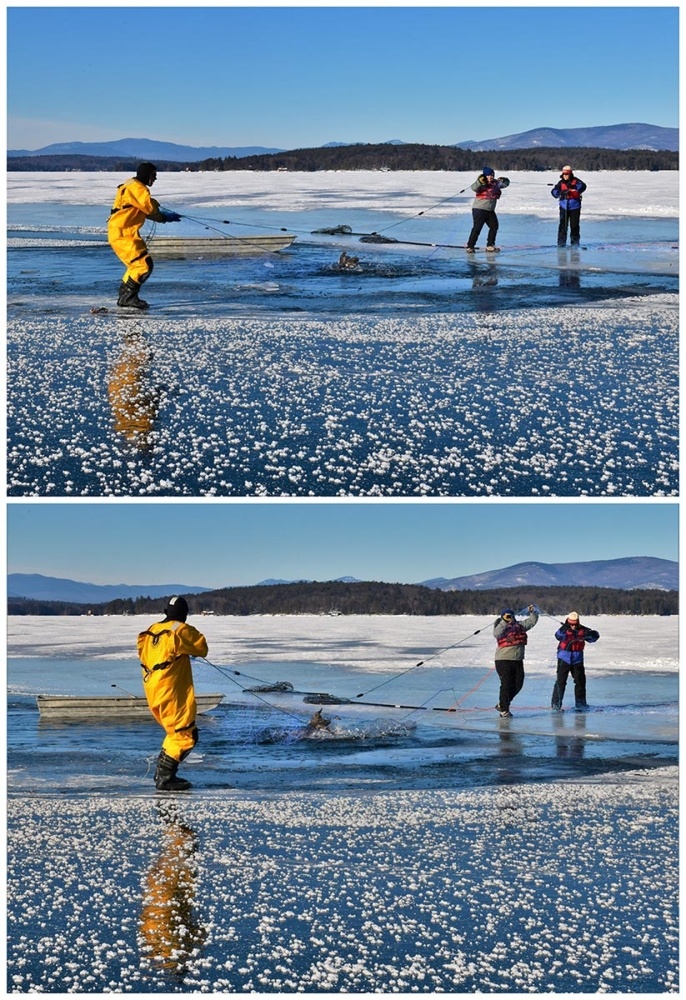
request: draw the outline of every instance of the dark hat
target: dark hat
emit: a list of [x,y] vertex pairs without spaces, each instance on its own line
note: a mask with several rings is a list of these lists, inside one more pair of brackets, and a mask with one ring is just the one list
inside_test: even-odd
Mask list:
[[484,167],[481,174],[489,176],[494,176],[494,171],[492,168],[488,167]]
[[185,622],[189,611],[188,605],[185,599],[180,596],[174,596],[170,598],[168,603],[164,610],[167,618],[176,621]]
[[136,179],[149,186],[157,177],[157,169],[155,165],[149,162],[143,162],[138,165],[136,173]]
[[515,617],[515,612],[511,609],[508,608],[501,611],[500,616],[502,618],[508,615]]

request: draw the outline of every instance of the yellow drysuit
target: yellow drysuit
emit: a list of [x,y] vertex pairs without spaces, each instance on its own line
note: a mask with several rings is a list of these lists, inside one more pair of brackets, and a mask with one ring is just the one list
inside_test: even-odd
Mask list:
[[143,684],[149,707],[155,719],[165,730],[167,735],[161,748],[167,755],[177,761],[183,760],[197,743],[198,733],[195,725],[196,705],[190,657],[206,657],[208,650],[206,639],[197,629],[183,622],[170,620],[156,623],[138,636],[137,645],[143,672]]
[[135,177],[118,186],[108,224],[108,240],[114,252],[127,268],[122,280],[125,284],[130,277],[138,284],[143,283],[149,276],[154,266],[146,245],[139,232],[145,221],[149,218],[157,222],[167,221],[160,212],[159,202],[152,197],[147,186]]

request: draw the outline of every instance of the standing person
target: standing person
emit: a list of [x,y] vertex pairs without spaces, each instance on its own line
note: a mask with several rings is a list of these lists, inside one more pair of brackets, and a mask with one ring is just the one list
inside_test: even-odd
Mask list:
[[600,637],[598,632],[582,625],[577,612],[570,612],[564,623],[555,633],[555,637],[558,641],[557,660],[557,676],[552,695],[551,706],[554,711],[561,711],[567,680],[570,672],[574,681],[575,707],[577,711],[583,711],[588,708],[586,698],[586,682],[584,662],[584,648],[586,642],[595,643]]
[[108,223],[108,242],[126,268],[119,290],[118,303],[120,307],[147,309],[149,304],[138,297],[141,284],[148,279],[153,269],[153,262],[145,242],[140,235],[140,230],[147,220],[163,223],[180,221],[181,215],[161,208],[158,201],[151,197],[149,189],[157,178],[156,167],[150,162],[139,163],[135,177],[118,186]]
[[525,648],[528,639],[527,632],[536,625],[539,616],[534,606],[528,606],[529,616],[521,622],[517,622],[513,609],[502,610],[493,627],[493,633],[497,643],[495,658],[495,667],[500,679],[500,692],[499,701],[496,707],[502,717],[511,718],[510,705],[515,696],[521,691],[524,681],[524,664]]
[[498,253],[499,249],[495,244],[499,224],[495,209],[503,189],[509,186],[510,180],[505,177],[495,178],[494,169],[485,166],[482,173],[470,187],[475,193],[475,199],[472,206],[473,225],[466,246],[467,252],[471,253],[475,252],[476,242],[484,226],[488,227],[487,245],[485,250]]
[[206,657],[208,650],[206,639],[198,630],[187,624],[188,606],[184,597],[173,596],[165,609],[165,618],[138,635],[137,646],[143,673],[143,685],[151,713],[166,733],[158,759],[154,779],[157,790],[166,791],[182,791],[191,788],[190,782],[176,777],[179,764],[191,751],[198,741],[198,732],[196,724],[196,703],[190,657]]
[[560,179],[552,189],[551,193],[554,198],[559,199],[559,211],[560,215],[557,242],[558,246],[566,246],[567,230],[570,229],[570,242],[572,246],[579,245],[580,241],[580,219],[582,195],[588,185],[574,175],[571,166],[567,165],[563,167]]

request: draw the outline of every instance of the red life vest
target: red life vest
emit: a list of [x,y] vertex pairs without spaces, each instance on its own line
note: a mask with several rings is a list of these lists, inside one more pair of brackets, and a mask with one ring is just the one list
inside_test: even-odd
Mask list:
[[496,200],[500,198],[501,194],[501,188],[495,180],[494,181],[476,191],[475,195],[476,199],[485,200]]
[[573,652],[580,652],[584,650],[585,646],[585,639],[586,631],[583,626],[575,630],[568,628],[565,633],[565,637],[559,642],[558,649]]
[[580,202],[582,197],[581,192],[577,190],[578,184],[577,178],[574,178],[569,181],[561,180],[558,184],[561,199],[570,198],[578,199]]
[[497,640],[497,644],[498,648],[521,645],[526,645],[528,640],[527,632],[521,624],[517,622],[512,622],[507,627],[505,631]]

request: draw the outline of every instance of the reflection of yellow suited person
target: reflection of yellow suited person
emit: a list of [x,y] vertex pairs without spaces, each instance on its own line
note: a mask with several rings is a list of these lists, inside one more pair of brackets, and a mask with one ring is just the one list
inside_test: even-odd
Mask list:
[[197,878],[193,857],[197,847],[197,839],[195,833],[176,819],[170,818],[161,832],[161,853],[146,874],[140,924],[141,937],[152,960],[170,973],[183,979],[190,954],[204,943],[206,934],[195,915],[194,900]]
[[115,360],[108,377],[108,394],[114,422],[114,430],[141,452],[150,449],[152,432],[159,407],[160,391],[152,389],[149,384],[151,363],[153,356],[145,342],[138,337],[126,338],[122,352]]
[[198,731],[195,724],[196,706],[190,657],[206,657],[208,650],[207,642],[200,632],[186,623],[188,605],[183,597],[172,597],[165,609],[165,619],[139,634],[137,643],[139,656],[143,670],[143,683],[149,707],[154,717],[165,730],[166,735],[157,763],[155,783],[158,790],[173,791],[185,790],[191,787],[188,781],[176,777],[179,763],[188,755],[198,741]]
[[136,176],[118,186],[108,223],[108,242],[126,268],[119,291],[118,306],[145,309],[149,304],[137,297],[141,284],[148,279],[153,269],[153,262],[145,242],[140,235],[140,229],[148,219],[161,223],[179,221],[180,215],[161,208],[158,201],[150,196],[149,187],[155,182],[157,175],[156,168],[153,164],[145,162],[138,165]]

